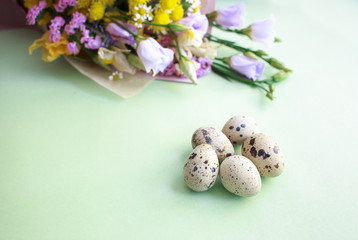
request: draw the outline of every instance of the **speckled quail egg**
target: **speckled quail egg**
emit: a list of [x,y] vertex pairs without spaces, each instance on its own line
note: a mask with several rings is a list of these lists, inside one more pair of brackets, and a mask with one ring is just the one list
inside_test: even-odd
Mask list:
[[272,138],[264,134],[260,133],[252,136],[246,139],[243,144],[242,149],[242,155],[250,159],[255,165],[262,176],[269,177],[275,177],[279,175],[283,172],[284,168],[284,164],[283,157],[282,153],[278,145]]
[[233,146],[228,138],[221,131],[216,129],[212,127],[202,127],[198,129],[197,129],[193,135],[192,138],[192,144],[193,148],[201,144],[209,144],[213,147],[217,154],[219,161],[222,162],[225,158],[229,156],[234,155],[234,150]]
[[241,145],[245,140],[247,138],[253,135],[257,132],[257,125],[256,121],[252,118],[248,116],[238,115],[236,115],[228,120],[224,126],[222,130],[222,131],[229,139],[234,145]]
[[219,162],[215,151],[210,144],[203,144],[196,147],[191,153],[188,158],[183,170],[184,179],[188,187],[193,190],[199,192],[205,191],[209,189],[213,186],[216,181],[219,171]]
[[231,192],[235,194],[240,196],[247,197],[255,195],[260,192],[261,188],[261,180],[260,175],[257,169],[253,163],[247,158],[243,156],[234,155],[227,158],[223,161],[220,167],[220,176],[221,182],[226,189]]

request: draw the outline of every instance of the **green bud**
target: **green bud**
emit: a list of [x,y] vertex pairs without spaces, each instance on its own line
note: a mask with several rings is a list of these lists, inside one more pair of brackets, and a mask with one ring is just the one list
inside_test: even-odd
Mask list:
[[273,96],[272,92],[268,92],[266,95],[266,97],[270,99],[270,100],[274,100],[274,96]]
[[275,88],[275,85],[271,84],[269,84],[269,89],[271,93],[274,92]]
[[211,22],[215,21],[216,18],[218,14],[217,11],[213,11],[213,12],[206,14],[207,19]]
[[168,26],[169,29],[174,32],[180,32],[189,30],[192,29],[182,24],[173,22],[171,23],[169,23]]
[[282,43],[281,39],[280,39],[276,37],[275,36],[274,42],[280,43],[281,41]]
[[285,67],[287,66],[283,66],[285,65],[279,61],[278,60],[274,58],[271,58],[267,61],[269,61],[269,63],[271,66],[276,68],[277,69],[287,71],[292,71],[289,69]]
[[259,50],[255,51],[255,53],[256,55],[261,57],[262,56],[268,56],[268,54],[262,50]]
[[129,54],[127,57],[128,62],[133,66],[136,68],[140,69],[141,70],[146,71],[146,70],[141,60],[137,55],[133,54]]
[[243,34],[247,36],[251,39],[251,26],[249,26],[241,30],[242,34]]
[[254,53],[250,51],[246,51],[245,53],[244,51],[244,56],[245,56],[252,59],[257,60],[259,60],[258,56]]
[[227,64],[230,65],[231,59],[231,57],[225,57],[227,58],[223,58],[222,61]]
[[275,74],[272,76],[272,80],[275,82],[279,82],[285,79],[289,74],[288,72],[282,71],[280,72],[279,72]]
[[197,79],[196,70],[194,65],[189,59],[185,57],[181,57],[179,60],[179,68],[182,73],[190,80],[194,83],[193,84],[197,85]]

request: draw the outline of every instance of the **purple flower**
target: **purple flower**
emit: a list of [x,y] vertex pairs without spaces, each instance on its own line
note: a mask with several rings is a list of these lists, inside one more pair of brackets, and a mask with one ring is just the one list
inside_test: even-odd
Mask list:
[[77,46],[76,42],[69,42],[67,45],[67,51],[72,54],[78,54],[79,52],[79,50]]
[[90,31],[84,27],[81,28],[82,36],[80,40],[80,41],[82,44],[88,41],[89,38],[90,40],[89,32],[90,34]]
[[256,80],[262,75],[264,68],[265,65],[263,61],[259,60],[255,60],[242,55],[235,55],[230,58],[230,60],[229,64],[232,69],[252,80]]
[[239,3],[232,6],[226,7],[220,8],[222,9],[217,10],[217,15],[216,20],[215,18],[216,23],[225,28],[234,27],[239,28],[239,29],[243,28],[244,24],[245,14],[244,3],[243,1]]
[[197,35],[201,38],[203,38],[206,33],[207,33],[209,24],[208,20],[206,16],[201,14],[194,14],[187,17],[183,18],[178,21],[178,23],[182,24],[188,27],[192,28],[193,31],[195,35]]
[[62,12],[67,8],[65,7],[72,6],[72,7],[76,6],[77,2],[77,0],[59,0],[58,3],[54,4],[54,7],[57,12]]
[[49,38],[51,42],[58,42],[60,39],[61,34],[60,30],[63,25],[65,24],[65,20],[61,17],[59,16],[57,16],[51,20],[51,23],[49,27],[50,31],[49,32]]
[[258,21],[253,23],[249,26],[250,32],[249,31],[249,36],[252,40],[263,43],[269,46],[272,46],[274,42],[275,36],[274,29],[273,29],[275,21],[275,20],[274,16],[269,17],[271,18],[262,21]]
[[172,50],[165,48],[162,47],[157,41],[152,38],[147,38],[146,40],[142,40],[139,44],[138,48],[137,49],[137,53],[143,64],[145,68],[147,73],[149,73],[152,69],[153,73],[153,76],[157,74],[159,72],[163,72],[166,67],[171,63],[174,57],[174,53]]
[[196,71],[197,77],[199,78],[211,72],[212,60],[209,58],[208,57],[202,58],[198,57],[196,61],[200,64],[200,66]]
[[26,16],[27,22],[30,25],[34,25],[36,21],[36,18],[39,14],[47,5],[48,4],[44,1],[40,1],[39,4],[40,5],[35,5],[30,9],[29,10]]
[[85,44],[84,45],[86,48],[91,49],[96,49],[100,48],[102,43],[101,39],[102,38],[98,35],[97,34],[95,38],[91,37],[90,37],[87,39]]
[[75,29],[82,29],[80,28],[84,27],[84,23],[86,22],[86,16],[78,12],[76,12],[72,14],[72,18],[70,22],[65,26],[65,30],[68,35],[76,34],[75,33]]
[[[107,27],[106,26],[106,31],[111,35],[113,35],[111,37],[116,40],[119,39],[124,40],[122,41],[128,44],[133,45],[135,44],[135,40],[133,36],[127,31],[115,23],[109,23]],[[137,33],[137,31],[134,25],[131,24],[118,21],[130,30],[135,33]]]

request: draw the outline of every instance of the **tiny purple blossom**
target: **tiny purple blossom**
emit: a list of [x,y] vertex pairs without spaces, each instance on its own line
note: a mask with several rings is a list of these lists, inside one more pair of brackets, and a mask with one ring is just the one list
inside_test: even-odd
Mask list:
[[76,6],[77,2],[77,0],[59,0],[58,3],[54,4],[54,7],[57,12],[62,12],[69,6],[73,7]]
[[[126,30],[114,23],[109,23],[107,27],[106,26],[106,31],[110,34],[112,38],[116,40],[119,39],[124,40],[122,41],[128,44],[133,45],[135,44],[135,40],[133,36]],[[135,33],[137,33],[137,31],[134,25],[127,23],[123,23],[125,22],[118,21],[130,30]]]
[[204,58],[197,58],[197,60],[196,60],[200,65],[200,66],[196,71],[197,77],[199,78],[205,75],[210,73],[211,72],[212,60],[210,58],[206,57]]
[[86,22],[86,16],[78,12],[76,12],[72,14],[72,18],[70,22],[65,26],[65,30],[68,35],[76,34],[75,33],[75,29],[82,29],[80,28],[84,27],[84,23]]
[[259,60],[255,60],[242,55],[235,55],[230,58],[230,60],[229,64],[232,69],[252,80],[256,80],[262,75],[264,68],[265,65],[263,61]]
[[255,41],[260,42],[267,45],[268,46],[272,46],[274,42],[275,36],[274,29],[275,20],[274,16],[271,16],[271,17],[265,20],[255,22],[250,25],[249,29],[252,29],[249,33],[250,38]]
[[84,44],[86,48],[91,49],[96,49],[100,48],[102,43],[101,39],[102,38],[98,35],[97,34],[95,38],[91,37],[87,39],[86,43]]
[[27,21],[28,25],[34,25],[36,22],[36,18],[39,14],[47,5],[48,4],[44,1],[40,1],[38,5],[34,5],[31,9],[30,8],[26,16]]
[[153,70],[153,76],[157,74],[159,72],[163,72],[168,65],[173,61],[174,56],[174,52],[171,50],[167,48],[163,48],[157,41],[152,38],[147,38],[146,40],[142,40],[139,44],[138,48],[137,49],[137,53],[144,65],[147,73],[148,73]]
[[49,32],[49,37],[51,42],[58,42],[60,39],[61,34],[60,30],[63,25],[65,24],[65,20],[61,17],[59,16],[57,16],[51,20],[51,23],[49,27],[50,31]]
[[82,31],[82,36],[80,40],[80,41],[82,44],[86,42],[87,42],[90,37],[89,35],[90,31],[84,27],[80,30]]
[[78,54],[79,52],[79,50],[77,46],[76,42],[69,42],[67,45],[67,49],[69,53],[74,54]]
[[179,23],[191,28],[192,28],[193,31],[195,35],[200,36],[198,37],[203,38],[205,34],[206,34],[208,30],[209,24],[207,17],[205,15],[197,13],[198,14],[193,14],[187,17],[181,19],[177,22]]
[[241,29],[244,25],[245,15],[244,3],[243,1],[239,3],[228,7],[224,7],[218,10],[217,11],[217,15],[216,20],[215,18],[216,23],[225,28],[234,27]]

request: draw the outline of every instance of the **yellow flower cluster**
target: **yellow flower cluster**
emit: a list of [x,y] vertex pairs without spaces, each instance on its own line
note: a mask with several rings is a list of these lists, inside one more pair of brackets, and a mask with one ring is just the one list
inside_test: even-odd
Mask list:
[[92,21],[97,21],[102,19],[104,16],[106,7],[108,6],[112,6],[115,2],[115,0],[78,0],[76,5],[75,8],[90,18],[88,19]]
[[[181,4],[180,0],[160,0],[155,12],[153,23],[165,25],[170,23],[171,22],[180,20],[184,15],[184,10],[182,5]],[[151,26],[154,32],[165,32],[165,28],[160,26]]]

